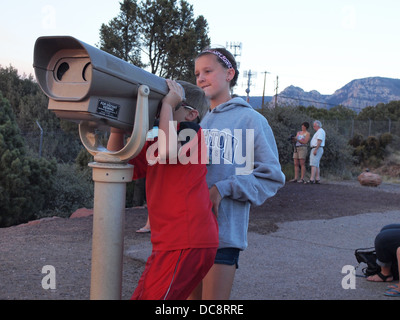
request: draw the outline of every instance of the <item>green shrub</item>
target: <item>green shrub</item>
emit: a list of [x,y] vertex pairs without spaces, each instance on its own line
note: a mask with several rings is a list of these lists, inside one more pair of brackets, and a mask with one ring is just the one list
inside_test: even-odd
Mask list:
[[381,147],[385,148],[390,144],[393,142],[393,138],[392,134],[388,133],[383,133],[379,138],[379,142]]
[[94,192],[93,183],[84,172],[78,170],[74,164],[58,164],[58,167],[54,182],[51,190],[45,210],[42,210],[40,217],[53,216],[68,217],[79,208],[93,208],[93,204]]
[[359,135],[354,137],[348,142],[355,147],[353,154],[355,164],[370,167],[378,167],[382,162],[385,158],[387,154],[387,147],[391,144],[393,140],[393,136],[389,133],[385,133],[377,137],[371,136],[364,140],[361,140]]
[[351,140],[350,138],[349,145],[350,145],[354,147],[355,148],[359,147],[362,143],[364,139],[362,135],[360,134],[356,134],[356,136],[355,134]]
[[6,227],[26,222],[34,218],[39,212],[45,208],[48,197],[53,184],[56,167],[55,162],[31,157],[27,155],[25,146],[9,102],[3,98],[0,92],[0,227]]

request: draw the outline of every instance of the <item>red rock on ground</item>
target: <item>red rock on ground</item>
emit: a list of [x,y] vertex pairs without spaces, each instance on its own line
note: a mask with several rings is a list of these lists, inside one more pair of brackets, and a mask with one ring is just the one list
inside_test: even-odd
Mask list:
[[70,217],[70,219],[73,219],[87,217],[93,215],[93,209],[81,208],[74,212]]
[[363,172],[363,173],[359,175],[358,180],[362,186],[372,186],[376,187],[380,185],[382,183],[382,179],[380,175],[369,172]]

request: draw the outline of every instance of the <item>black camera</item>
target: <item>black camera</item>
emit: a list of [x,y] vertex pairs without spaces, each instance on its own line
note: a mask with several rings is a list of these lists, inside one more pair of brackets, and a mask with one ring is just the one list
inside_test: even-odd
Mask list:
[[294,134],[291,134],[287,140],[291,142],[295,142],[296,140],[296,136],[298,135]]

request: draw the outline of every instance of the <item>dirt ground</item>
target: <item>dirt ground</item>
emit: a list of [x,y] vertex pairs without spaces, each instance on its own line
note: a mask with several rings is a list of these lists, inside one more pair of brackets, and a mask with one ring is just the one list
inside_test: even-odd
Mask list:
[[[56,218],[44,220],[39,223],[0,229],[0,300],[85,300],[90,298],[90,284],[92,217],[76,219],[66,219]],[[326,182],[320,185],[302,185],[294,183],[287,183],[274,198],[268,200],[262,207],[252,208],[249,231],[261,234],[268,234],[277,230],[279,222],[302,220],[331,219],[339,217],[374,212],[396,210],[400,209],[400,185],[382,185],[377,188],[361,187],[358,182],[338,183]],[[150,242],[150,234],[137,234],[135,231],[144,225],[147,217],[147,209],[126,209],[125,248]],[[144,261],[134,259],[124,256],[122,299],[129,299],[144,268]],[[54,266],[56,273],[56,290],[44,290],[41,283],[46,274],[42,272],[42,268],[47,265]]]
[[335,182],[323,183],[319,185],[306,185],[294,183],[287,183],[284,188],[280,189],[275,197],[268,200],[263,206],[252,209],[249,230],[257,233],[264,234],[275,231],[277,222],[302,220],[331,219],[344,216],[356,215],[364,213],[396,210],[400,208],[400,197],[392,195],[400,191],[400,185],[392,184],[383,184],[378,187],[363,187],[356,181],[349,181],[347,182]]

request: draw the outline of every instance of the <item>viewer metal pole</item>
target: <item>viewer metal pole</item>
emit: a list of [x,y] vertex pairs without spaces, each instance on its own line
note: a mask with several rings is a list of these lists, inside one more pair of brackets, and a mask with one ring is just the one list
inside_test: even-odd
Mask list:
[[126,183],[132,181],[133,171],[133,166],[125,164],[93,163],[89,166],[93,168],[93,179],[95,183],[95,198],[93,224],[91,282],[90,296],[91,300],[117,300],[121,299],[122,291],[122,276],[124,237]]

